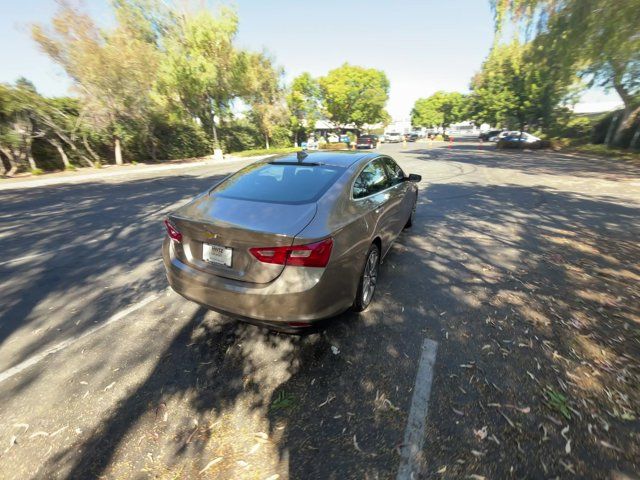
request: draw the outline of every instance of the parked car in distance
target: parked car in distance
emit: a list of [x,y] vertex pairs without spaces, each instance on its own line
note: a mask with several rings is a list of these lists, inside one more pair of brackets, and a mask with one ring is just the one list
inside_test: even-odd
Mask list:
[[173,290],[191,301],[227,315],[283,331],[298,331],[318,320],[334,316],[350,308],[358,312],[365,310],[374,298],[380,262],[402,230],[412,224],[418,193],[419,175],[407,175],[391,157],[374,153],[346,152],[299,152],[261,160],[244,168],[170,213],[165,219],[166,233],[162,249],[167,278]]
[[345,134],[341,134],[339,138],[339,142],[350,144],[351,140],[349,136]]
[[483,132],[479,133],[478,139],[484,141],[489,141],[489,139],[493,137],[496,137],[503,131],[499,129],[493,129],[495,130],[490,130]]
[[376,135],[379,143],[384,143],[385,141],[385,135],[384,134],[380,134]]
[[361,148],[366,148],[373,149],[377,147],[378,137],[375,135],[362,135],[357,138],[356,144],[356,148],[360,149]]
[[402,141],[403,137],[401,133],[393,132],[389,132],[391,133],[385,133],[385,141],[388,143],[398,143]]
[[418,134],[414,133],[409,133],[405,135],[405,140],[409,142],[413,142],[417,141],[418,138]]
[[489,138],[489,141],[492,142],[497,142],[501,139],[505,137],[511,133],[508,131],[502,131],[499,133]]
[[496,147],[500,149],[505,148],[525,148],[532,149],[541,148],[542,142],[540,138],[525,132],[511,131],[504,137],[498,140]]

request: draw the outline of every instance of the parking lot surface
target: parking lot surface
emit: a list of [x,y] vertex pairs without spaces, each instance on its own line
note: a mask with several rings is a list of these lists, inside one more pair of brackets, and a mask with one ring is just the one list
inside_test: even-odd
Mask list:
[[[0,192],[0,478],[255,478],[259,479],[382,478],[632,478],[640,466],[640,166],[620,161],[586,158],[543,151],[503,151],[469,140],[452,144],[418,143],[383,145],[378,150],[393,156],[407,172],[423,175],[414,226],[401,234],[383,263],[374,303],[364,314],[345,313],[304,336],[277,334],[205,310],[168,290],[160,255],[163,214],[245,164],[205,165],[62,185]],[[407,439],[420,443],[420,451],[408,457]]]

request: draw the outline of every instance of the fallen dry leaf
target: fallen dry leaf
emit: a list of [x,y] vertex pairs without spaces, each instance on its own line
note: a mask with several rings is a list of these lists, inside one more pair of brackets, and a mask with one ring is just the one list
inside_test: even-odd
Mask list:
[[480,440],[484,440],[487,436],[487,426],[483,426],[481,429],[475,430],[474,428],[474,433],[476,437]]
[[199,474],[201,474],[203,473],[216,464],[222,461],[224,457],[217,457],[209,462],[202,470],[200,470]]

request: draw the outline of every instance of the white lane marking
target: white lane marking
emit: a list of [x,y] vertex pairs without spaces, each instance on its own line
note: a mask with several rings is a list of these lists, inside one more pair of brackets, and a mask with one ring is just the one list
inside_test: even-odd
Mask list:
[[429,339],[425,339],[422,346],[422,351],[415,382],[409,416],[405,431],[400,466],[395,480],[411,480],[417,477],[420,467],[424,436],[433,376],[433,368],[436,360],[437,342]]
[[59,351],[63,350],[72,345],[76,342],[89,336],[95,333],[109,325],[118,321],[124,318],[128,315],[140,309],[159,297],[159,293],[155,293],[117,313],[112,316],[105,321],[86,331],[81,334],[71,337],[53,346],[6,370],[0,374],[0,383],[10,378],[35,365],[48,356]]

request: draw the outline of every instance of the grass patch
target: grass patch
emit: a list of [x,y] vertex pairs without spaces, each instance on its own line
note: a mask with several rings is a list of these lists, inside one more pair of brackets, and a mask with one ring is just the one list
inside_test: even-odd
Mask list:
[[271,404],[270,409],[271,411],[275,411],[287,409],[291,407],[295,404],[295,398],[293,395],[281,390]]
[[603,144],[585,144],[571,147],[569,149],[576,152],[615,158],[626,160],[640,161],[640,152],[631,150],[613,147],[609,147]]
[[240,151],[241,152],[232,152],[232,155],[238,157],[247,157],[263,155],[292,153],[302,150],[298,147],[285,147],[283,148],[257,149]]
[[572,419],[571,418],[570,409],[569,411],[567,398],[562,394],[548,387],[544,390],[545,397],[544,402],[550,409],[554,410],[559,413],[568,420]]
[[554,149],[569,153],[579,153],[593,155],[610,158],[629,160],[640,161],[640,151],[608,146],[604,144],[595,144],[589,143],[585,138],[568,138],[559,137],[549,139],[550,146]]

